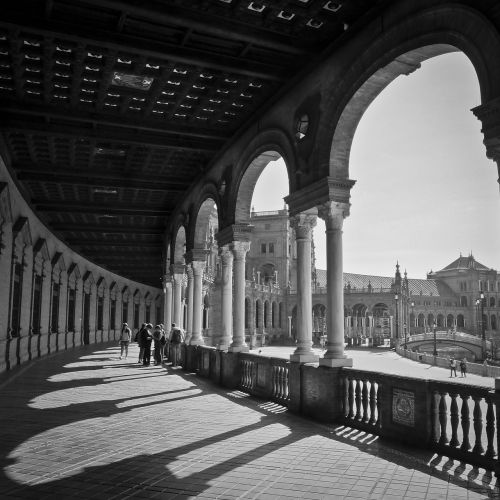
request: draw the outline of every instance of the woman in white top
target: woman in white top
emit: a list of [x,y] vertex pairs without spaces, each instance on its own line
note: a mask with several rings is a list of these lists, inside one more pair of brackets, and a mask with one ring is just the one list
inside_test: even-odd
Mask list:
[[120,358],[121,360],[125,352],[125,359],[127,359],[128,353],[128,347],[131,340],[131,331],[127,323],[123,323],[121,331],[120,342],[121,352],[119,360]]

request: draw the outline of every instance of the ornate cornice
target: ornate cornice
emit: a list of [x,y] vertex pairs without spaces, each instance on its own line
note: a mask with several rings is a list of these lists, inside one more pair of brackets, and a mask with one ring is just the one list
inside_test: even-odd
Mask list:
[[326,177],[306,187],[287,196],[285,200],[289,207],[289,212],[292,216],[311,209],[330,201],[341,203],[349,203],[350,197],[350,191],[356,181],[348,179],[339,179],[331,177]]

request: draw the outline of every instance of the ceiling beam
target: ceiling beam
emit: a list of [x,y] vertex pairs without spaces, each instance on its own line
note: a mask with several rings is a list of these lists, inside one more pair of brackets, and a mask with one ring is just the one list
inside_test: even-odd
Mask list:
[[133,234],[156,235],[163,235],[165,232],[165,228],[161,227],[155,227],[151,228],[143,226],[120,226],[118,225],[110,227],[103,225],[93,225],[73,223],[53,223],[49,226],[56,231],[88,232],[95,232],[103,234]]
[[104,7],[126,13],[129,17],[132,16],[147,20],[156,24],[161,24],[180,26],[201,33],[205,33],[218,38],[227,39],[242,43],[247,43],[264,48],[293,55],[305,55],[306,51],[302,48],[295,45],[297,41],[294,37],[273,32],[268,29],[251,26],[232,17],[225,18],[205,11],[201,17],[199,10],[185,9],[171,5],[159,11],[158,4],[142,0],[139,5],[119,0],[85,0],[86,3],[100,8]]
[[86,26],[45,20],[38,17],[29,17],[29,10],[24,10],[23,15],[16,15],[11,12],[2,12],[0,27],[9,29],[21,27],[39,35],[69,40],[81,45],[97,46],[121,53],[125,52],[141,55],[157,60],[173,62],[206,69],[218,71],[228,74],[245,76],[249,78],[276,81],[283,81],[286,77],[284,73],[285,68],[280,63],[268,64],[253,60],[245,60],[238,57],[222,54],[214,54],[207,51],[194,49],[172,44],[167,44],[147,38],[120,33],[102,30],[93,26],[91,30]]
[[99,173],[95,173],[95,177],[92,175],[87,175],[87,171],[82,171],[69,173],[60,169],[56,170],[34,169],[19,169],[14,166],[17,178],[21,181],[33,181],[63,183],[68,183],[86,186],[93,188],[103,187],[107,188],[144,190],[161,192],[176,193],[184,193],[188,187],[187,181],[184,188],[178,186],[172,186],[168,183],[149,181],[144,178],[140,179],[135,179],[119,177],[105,178],[99,177]]
[[[122,144],[133,144],[141,146],[149,146],[159,149],[172,149],[180,151],[214,153],[219,150],[218,145],[214,143],[202,142],[184,138],[176,139],[168,138],[159,134],[141,134],[126,130],[113,130],[105,127],[95,126],[88,126],[86,127],[82,125],[72,126],[68,124],[57,124],[31,121],[21,117],[16,117],[8,114],[3,116],[0,125],[1,130],[15,131],[23,133],[29,133],[61,137],[73,137],[93,139],[100,142],[107,141]],[[70,108],[67,113],[71,113]]]
[[136,206],[112,204],[108,205],[100,205],[92,202],[84,203],[64,201],[52,201],[38,200],[34,199],[32,202],[36,209],[43,212],[85,213],[106,214],[128,215],[137,216],[147,216],[164,217],[168,216],[171,212],[159,207],[140,207]]
[[[152,183],[144,178],[149,174],[145,172],[143,176],[125,174],[123,171],[115,172],[108,170],[85,168],[84,172],[75,169],[70,170],[59,168],[53,165],[25,164],[19,163],[15,163],[11,166],[15,171],[19,179],[26,174],[25,180],[29,180],[32,175],[40,174],[47,178],[52,175],[59,176],[64,176],[70,180],[68,181],[77,183],[79,178],[98,179],[101,184],[103,181],[110,182],[110,187],[113,181],[118,182],[120,186],[129,181],[134,186],[138,186],[142,183],[149,185]],[[155,180],[155,184],[160,187],[169,185],[167,191],[177,191],[182,192],[186,190],[192,180],[183,181],[178,179],[172,180],[165,176],[155,176]]]
[[56,120],[72,121],[106,126],[112,128],[137,130],[163,135],[173,135],[177,137],[190,137],[217,141],[221,144],[227,140],[227,133],[215,131],[214,129],[200,128],[196,128],[180,125],[174,127],[165,122],[165,120],[154,120],[148,119],[139,121],[135,119],[102,113],[86,112],[81,110],[68,112],[56,109],[52,106],[43,106],[31,104],[28,106],[24,106],[6,101],[0,99],[0,111],[3,115],[9,113],[16,118],[20,114],[32,116],[46,117]]

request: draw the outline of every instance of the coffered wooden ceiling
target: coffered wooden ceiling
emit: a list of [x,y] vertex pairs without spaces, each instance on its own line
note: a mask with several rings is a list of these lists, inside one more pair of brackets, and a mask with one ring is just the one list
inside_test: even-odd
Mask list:
[[254,119],[285,86],[332,43],[340,43],[363,24],[371,12],[380,7],[383,0],[272,0],[260,1],[238,0],[129,1],[101,0],[10,0],[3,2],[0,18],[0,113],[1,153],[24,195],[41,219],[64,241],[87,258],[119,274],[158,287],[161,282],[164,231],[169,215],[196,177],[203,174],[220,151],[236,132]]

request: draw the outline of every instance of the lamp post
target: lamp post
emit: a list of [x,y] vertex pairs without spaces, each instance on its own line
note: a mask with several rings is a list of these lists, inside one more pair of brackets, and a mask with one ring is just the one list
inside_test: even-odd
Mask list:
[[395,321],[396,345],[398,345],[399,339],[399,334],[398,315],[398,301],[399,297],[397,292],[396,291],[394,298],[395,298],[396,308]]
[[436,358],[437,354],[437,341],[436,336],[437,328],[437,324],[438,323],[434,322],[433,327],[433,332],[434,350],[433,354]]
[[[410,323],[409,334],[411,338],[412,333],[412,320],[415,324],[414,309],[415,304],[414,301],[411,301],[411,310]],[[415,325],[413,323],[413,325],[414,327]]]
[[482,342],[482,359],[484,360],[486,356],[486,342],[485,333],[484,310],[484,305],[485,299],[484,292],[480,289],[480,297],[476,301],[476,305],[478,308],[478,316],[479,314],[478,324],[480,331]]

